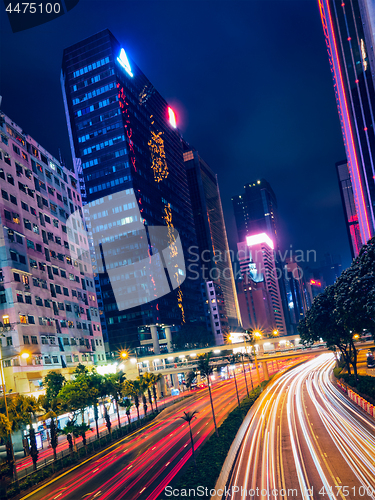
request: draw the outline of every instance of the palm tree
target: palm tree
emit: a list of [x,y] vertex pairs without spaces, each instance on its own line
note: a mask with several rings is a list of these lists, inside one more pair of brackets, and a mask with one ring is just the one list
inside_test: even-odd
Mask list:
[[124,389],[124,395],[126,396],[130,396],[134,401],[134,405],[136,408],[137,412],[138,420],[140,419],[139,408],[139,397],[141,390],[140,383],[138,379],[136,380],[131,380],[133,381],[126,380],[123,385]]
[[131,412],[131,408],[133,405],[132,401],[128,398],[124,398],[123,400],[119,402],[120,406],[124,407],[126,409],[125,412],[127,416],[128,421],[128,425],[132,424],[131,423],[130,416]]
[[112,424],[109,416],[107,407],[104,404],[104,417],[106,424],[107,429],[110,435],[111,435],[111,428]]
[[212,397],[210,381],[210,376],[214,370],[210,364],[210,359],[212,355],[212,351],[207,353],[199,356],[198,357],[197,371],[199,371],[201,375],[207,379],[208,386],[211,406],[216,435],[219,437],[216,421],[213,402]]
[[151,393],[150,389],[152,389],[155,404],[156,410],[157,411],[158,411],[157,404],[157,397],[156,384],[162,379],[162,375],[159,373],[160,374],[155,374],[151,372],[146,372],[143,376],[143,378],[147,380],[149,384],[148,388],[147,388],[149,400],[152,410],[153,410]]
[[149,384],[146,378],[145,379],[142,375],[138,377],[140,388],[140,394],[142,398],[143,405],[144,411],[144,416],[147,416],[147,402],[145,394],[145,391],[148,390],[149,386]]
[[7,456],[6,460],[10,467],[13,467],[13,459],[11,450],[10,445],[9,437],[12,431],[12,424],[8,418],[2,413],[0,413],[0,436],[5,442]]
[[74,432],[75,428],[74,422],[68,421],[64,428],[59,430],[59,433],[66,435],[68,443],[69,449],[71,456],[73,453],[73,444],[76,452],[77,451]]
[[[92,430],[89,425],[84,422],[78,424],[73,421],[68,421],[65,427],[60,432],[66,435],[69,444],[69,448],[72,454],[73,448],[74,443],[74,449],[77,453],[76,437],[77,439],[80,435],[82,437],[82,441],[85,448],[87,452],[86,431]],[[73,443],[71,442],[73,437]]]
[[159,373],[160,374],[157,374],[151,373],[152,387],[153,394],[156,410],[158,413],[157,401],[157,397],[156,384],[162,379],[163,375]]
[[238,360],[238,354],[233,354],[227,358],[228,363],[234,365],[234,370],[233,370],[235,386],[238,403],[238,406],[240,406],[240,400],[239,396],[237,383],[235,369],[235,364]]
[[[97,437],[99,438],[99,432],[98,421],[99,417],[98,406],[98,399],[102,398],[106,395],[105,380],[104,376],[98,374],[94,368],[90,373],[83,376],[88,378],[87,379],[89,387],[89,399],[94,411],[94,416],[96,428]],[[82,419],[83,423],[84,421],[83,417]]]
[[44,409],[45,413],[42,418],[44,422],[49,419],[50,421],[50,434],[51,446],[53,450],[54,460],[58,459],[56,451],[58,444],[57,416],[62,412],[63,405],[61,399],[55,398],[49,400],[46,396],[42,395],[43,396],[39,396],[38,401],[41,407]]
[[29,426],[30,450],[31,458],[33,462],[33,467],[36,471],[36,466],[38,459],[39,452],[36,445],[36,441],[35,430],[33,426],[33,421],[36,415],[41,409],[40,405],[34,396],[23,396],[19,393],[17,397],[12,399],[11,404],[11,413],[13,409],[13,411],[18,414],[24,424]]
[[78,435],[82,437],[82,442],[85,448],[87,454],[87,447],[86,432],[90,430],[92,430],[89,425],[83,422],[81,424],[77,424],[75,425],[76,431],[78,434]]
[[18,394],[15,398],[12,398],[9,407],[10,420],[14,420],[29,426],[30,454],[32,458],[34,471],[36,470],[38,457],[39,453],[37,448],[35,430],[33,426],[33,421],[36,415],[41,409],[40,405],[34,396],[26,396]]
[[196,411],[192,411],[194,412],[184,412],[184,415],[180,417],[178,418],[180,418],[187,422],[189,426],[190,437],[191,441],[192,454],[194,462],[195,467],[196,469],[196,460],[195,455],[194,444],[191,426],[191,422],[195,417],[196,419],[195,415],[199,412]]
[[187,374],[186,379],[186,384],[185,384],[188,389],[190,388],[196,378],[197,374],[195,370],[192,370]]
[[146,372],[142,377],[142,379],[146,388],[148,396],[149,404],[150,402],[152,412],[154,411],[153,407],[152,398],[151,389],[153,385],[153,373],[149,372]]
[[123,383],[125,380],[125,374],[122,372],[118,372],[114,374],[109,374],[105,376],[105,389],[106,393],[112,397],[115,401],[118,420],[118,425],[120,429],[121,426],[119,408],[119,402],[123,397]]

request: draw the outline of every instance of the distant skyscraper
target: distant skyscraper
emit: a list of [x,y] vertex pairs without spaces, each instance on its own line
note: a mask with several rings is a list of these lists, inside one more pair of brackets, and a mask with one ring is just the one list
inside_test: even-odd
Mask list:
[[[240,310],[245,324],[248,319],[251,321],[255,320],[256,324],[251,327],[255,328],[259,328],[263,329],[264,333],[271,333],[276,329],[280,335],[286,335],[287,332],[277,276],[273,248],[274,250],[274,244],[270,237],[265,233],[249,235],[244,242],[238,243],[238,253],[240,264],[241,273],[245,280],[240,284],[239,293],[244,293],[247,297],[246,310],[244,307]],[[249,297],[255,302],[250,309]],[[254,291],[251,289],[254,285]],[[241,298],[243,307],[244,303]]]
[[[171,236],[170,245],[174,245],[172,235],[174,229],[178,230],[184,251],[197,244],[180,136],[173,111],[155,88],[130,58],[109,30],[104,30],[64,50],[61,80],[73,160],[86,206],[84,212],[90,211],[89,229],[96,249],[96,275],[100,306],[104,312],[111,348],[139,345],[138,328],[148,326],[155,336],[159,325],[179,325],[188,320],[203,321],[203,308],[199,280],[185,279],[185,271],[180,267],[172,272],[182,284],[169,293],[160,296],[156,281],[154,294],[144,287],[145,275],[150,282],[155,278],[145,269],[131,270],[155,256],[160,260],[160,279],[164,278],[166,287],[171,287],[172,275],[164,262],[162,242],[151,238],[150,226],[162,226],[169,229]],[[156,340],[153,348],[160,349]],[[130,301],[121,298],[131,296]],[[108,250],[109,243],[113,246]]]
[[294,334],[294,329],[291,323],[291,317],[288,305],[285,278],[283,271],[283,262],[279,261],[279,249],[280,242],[278,222],[278,213],[276,196],[270,184],[264,179],[260,179],[244,186],[244,192],[240,195],[233,197],[232,200],[239,242],[245,241],[247,236],[263,232],[271,238],[274,246],[274,259],[278,277],[278,285],[282,306],[284,319],[287,333]]
[[220,286],[224,300],[226,313],[230,328],[238,327],[239,317],[239,309],[226,231],[217,177],[208,165],[203,160],[195,150],[185,143],[184,148],[184,157],[191,200],[198,245],[198,251],[200,258],[200,265],[203,269],[203,280],[208,281],[213,281]]
[[347,160],[336,163],[336,168],[338,176],[341,197],[345,215],[345,221],[347,229],[352,257],[354,259],[359,253],[362,244],[358,218],[355,203],[353,189],[348,167]]
[[302,268],[295,262],[293,258],[288,258],[283,267],[284,274],[286,279],[284,280],[286,288],[286,294],[288,303],[288,307],[290,315],[290,323],[295,334],[297,334],[297,326],[300,320],[304,317],[309,306],[309,302],[307,296],[307,291]]
[[[365,244],[375,233],[375,92],[374,35],[375,13],[375,5],[373,0],[318,0],[325,38],[334,82],[334,86],[352,186],[361,241],[361,245]],[[353,247],[354,255],[358,253],[357,237],[353,235],[355,240]]]
[[233,197],[232,200],[238,236],[238,241],[242,242],[246,240],[246,237],[253,234],[265,232],[273,240],[275,247],[279,246],[278,238],[277,217],[277,202],[276,197],[269,183],[265,179],[260,179],[244,186],[245,190],[243,194]]
[[[90,273],[91,263],[87,239],[79,239],[79,234],[72,227],[70,214],[81,209],[81,201],[75,176],[60,164],[53,156],[5,115],[0,115],[0,181],[1,187],[0,210],[0,322],[1,332],[0,339],[7,392],[38,395],[42,389],[43,379],[51,369],[69,377],[78,364],[96,365],[105,364],[104,345],[93,277]],[[78,260],[73,258],[76,244],[82,251]],[[24,352],[30,354],[26,360],[22,356]]]

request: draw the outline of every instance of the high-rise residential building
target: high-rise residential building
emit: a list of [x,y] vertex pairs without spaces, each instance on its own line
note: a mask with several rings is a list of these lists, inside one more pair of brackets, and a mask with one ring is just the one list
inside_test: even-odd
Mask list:
[[198,265],[202,271],[202,279],[207,282],[215,282],[220,288],[224,301],[224,305],[230,328],[238,327],[240,317],[232,264],[227,237],[217,177],[212,170],[200,156],[198,152],[184,142],[184,160],[186,169],[197,239],[199,259]]
[[[373,0],[318,0],[323,27],[334,83],[334,87],[353,192],[359,231],[362,245],[375,235],[375,90],[374,35],[375,6]],[[358,255],[358,246],[355,241],[353,245],[354,254]]]
[[361,236],[355,202],[352,183],[351,180],[348,165],[346,160],[336,163],[336,168],[339,181],[339,186],[345,217],[345,221],[348,234],[350,250],[353,259],[358,255],[362,244]]
[[[173,110],[127,54],[109,30],[104,30],[64,50],[61,80],[74,165],[80,184],[90,239],[96,253],[92,252],[99,304],[103,309],[111,348],[139,346],[138,328],[148,327],[155,338],[160,325],[171,326],[191,321],[204,321],[200,281],[189,275],[189,269],[180,264],[170,269],[166,261],[165,244],[158,236],[153,237],[153,225],[166,229],[170,259],[179,244],[174,233],[177,229],[185,253],[197,243],[184,162],[182,144]],[[143,263],[159,261],[152,272]],[[157,339],[154,339],[155,348],[159,349]]]
[[[42,379],[52,368],[68,376],[79,363],[94,365],[105,363],[105,352],[95,288],[87,239],[80,238],[73,226],[72,212],[81,211],[81,201],[75,176],[9,118],[2,114],[0,118],[0,179],[1,187],[0,210],[0,325],[2,329],[1,347],[7,392],[36,393],[41,390]],[[74,259],[75,245],[81,248],[79,258]]]
[[269,294],[267,291],[265,280],[262,279],[258,280],[247,273],[244,273],[244,275],[238,278],[237,283],[238,298],[241,315],[242,325],[245,330],[251,329],[269,333],[276,327],[272,313],[272,307]]
[[275,247],[279,247],[279,242],[277,222],[278,217],[276,196],[269,183],[265,179],[260,179],[244,186],[244,192],[240,195],[233,197],[232,200],[239,242],[245,241],[247,236],[254,234],[265,232],[273,240]]
[[[246,240],[237,244],[241,273],[244,279],[238,292],[246,292],[247,299],[246,308],[242,307],[241,312],[243,323],[246,323],[247,318],[253,319],[257,322],[253,327],[262,329],[264,333],[270,334],[276,329],[279,335],[287,335],[284,314],[280,293],[279,282],[277,274],[274,253],[274,244],[271,238],[265,233],[260,233],[247,236]],[[264,303],[260,307],[256,307],[255,296],[257,302]],[[249,296],[254,302],[250,307]]]

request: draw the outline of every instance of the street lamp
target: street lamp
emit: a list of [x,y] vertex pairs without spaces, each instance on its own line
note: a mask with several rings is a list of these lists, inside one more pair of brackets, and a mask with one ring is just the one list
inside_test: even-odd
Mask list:
[[274,336],[277,336],[279,332],[278,331],[276,328],[275,330],[272,331],[274,332],[272,332]]

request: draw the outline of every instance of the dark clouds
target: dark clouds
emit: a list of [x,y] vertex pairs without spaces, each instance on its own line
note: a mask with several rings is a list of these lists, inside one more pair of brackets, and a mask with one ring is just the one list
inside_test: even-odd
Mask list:
[[235,235],[230,196],[240,193],[244,184],[262,176],[271,183],[278,199],[283,231],[282,241],[286,247],[318,250],[318,261],[327,252],[342,254],[345,265],[349,264],[350,256],[334,163],[345,156],[325,44],[316,0],[191,1],[116,1],[80,0],[78,6],[59,19],[28,31],[12,34],[6,18],[2,17],[1,85],[2,109],[45,147],[58,156],[58,147],[69,162],[69,147],[59,81],[62,53],[63,48],[107,27],[112,31],[138,65],[164,97],[179,110],[180,126],[185,139],[197,148],[202,156],[218,174],[228,231],[233,247]]

